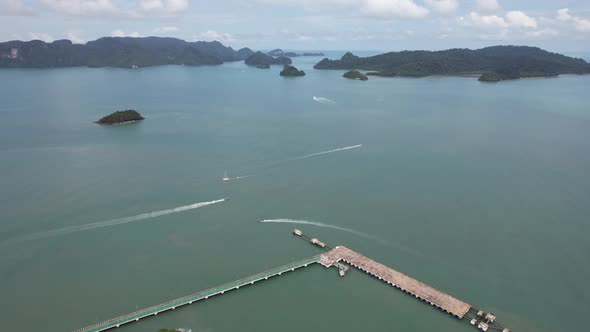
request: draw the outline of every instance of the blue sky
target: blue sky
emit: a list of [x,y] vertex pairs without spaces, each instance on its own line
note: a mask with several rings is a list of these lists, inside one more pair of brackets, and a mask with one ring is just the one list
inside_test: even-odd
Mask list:
[[590,52],[590,0],[584,0],[367,0],[100,0],[0,0],[0,41],[19,39],[23,40],[40,39],[48,41],[67,38],[81,43],[104,36],[167,36],[190,40],[218,40],[235,48],[246,46],[256,49],[349,50],[444,49],[454,47],[479,47],[498,44],[518,44],[539,46],[553,51],[574,52]]

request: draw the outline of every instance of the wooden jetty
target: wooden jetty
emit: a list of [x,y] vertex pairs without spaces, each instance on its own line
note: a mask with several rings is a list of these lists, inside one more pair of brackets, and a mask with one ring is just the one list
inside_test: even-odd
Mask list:
[[343,246],[338,246],[333,249],[321,255],[319,263],[328,268],[334,266],[343,261],[350,265],[367,273],[374,277],[418,298],[420,300],[438,308],[443,311],[452,315],[456,318],[461,319],[471,309],[471,305],[421,282],[415,279]]

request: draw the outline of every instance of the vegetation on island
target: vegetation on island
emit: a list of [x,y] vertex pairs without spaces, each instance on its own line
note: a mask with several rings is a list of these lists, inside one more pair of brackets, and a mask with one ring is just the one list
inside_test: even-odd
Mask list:
[[490,73],[485,73],[481,75],[478,79],[479,81],[486,82],[498,82],[506,79],[504,76],[496,72],[488,72]]
[[162,65],[218,65],[228,61],[242,61],[254,53],[251,49],[245,48],[236,51],[216,41],[210,42],[188,42],[174,38],[148,37],[142,38],[120,37],[107,37],[81,44],[75,44],[68,40],[59,40],[49,43],[38,40],[27,41],[13,41],[0,43],[0,67],[24,67],[41,68],[85,66],[90,67],[111,67],[132,68]]
[[263,69],[270,69],[270,64],[266,63],[262,64],[258,64],[257,63],[256,68]]
[[349,52],[344,55],[340,60],[330,60],[326,58],[322,60],[313,67],[317,69],[359,69],[371,71],[366,75],[421,77],[433,75],[480,75],[480,81],[495,81],[533,77],[552,77],[562,74],[590,74],[590,65],[584,60],[546,51],[536,47],[518,46],[493,46],[475,50],[465,49],[453,49],[441,51],[413,51],[391,52],[369,57],[359,57]]
[[284,65],[288,65],[292,63],[292,61],[290,58],[281,56],[276,58],[272,56],[263,53],[259,51],[251,55],[245,59],[245,64],[251,66],[257,66]]
[[305,76],[305,72],[301,70],[299,70],[295,67],[290,65],[285,65],[283,69],[280,73],[280,76],[291,76],[295,77],[300,76]]
[[134,121],[138,121],[144,119],[137,111],[133,110],[126,110],[122,111],[117,111],[111,114],[100,119],[95,123],[102,124],[116,124]]
[[343,77],[346,78],[351,79],[364,81],[368,80],[368,77],[357,70],[351,70],[343,74]]

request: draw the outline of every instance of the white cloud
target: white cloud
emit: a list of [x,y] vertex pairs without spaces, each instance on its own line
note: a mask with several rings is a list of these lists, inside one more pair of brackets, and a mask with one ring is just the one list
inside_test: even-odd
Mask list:
[[153,12],[163,14],[176,14],[185,12],[188,10],[189,4],[188,0],[141,0],[140,6],[143,11],[149,12]]
[[124,16],[129,14],[117,6],[110,0],[41,0],[42,3],[51,9],[66,15],[73,16]]
[[460,17],[459,22],[464,25],[484,29],[491,29],[506,28],[508,25],[504,19],[505,18],[495,15],[481,15],[476,12],[471,12],[468,17]]
[[514,28],[535,29],[538,27],[536,19],[531,17],[520,11],[510,11],[505,14],[505,16],[491,15],[481,15],[476,12],[471,12],[468,17],[460,17],[458,21],[464,25],[484,29],[499,29]]
[[[337,7],[349,7],[358,10],[363,14],[367,16],[386,19],[395,18],[423,18],[429,14],[429,10],[423,6],[419,5],[413,0],[257,0],[261,2],[280,5],[300,6],[309,11],[316,11],[322,9],[332,10]],[[432,2],[455,2],[458,0],[437,0]]]
[[80,37],[80,32],[78,31],[73,30],[69,30],[65,32],[64,31],[63,35],[65,38],[70,40],[74,43],[81,44],[85,42],[85,40],[84,39]]
[[300,6],[307,10],[312,11],[316,11],[322,9],[329,9],[335,6],[356,6],[363,2],[363,0],[258,0],[259,2],[272,4],[279,5]]
[[0,3],[0,16],[31,16],[35,14],[32,8],[28,6],[21,0],[2,0]]
[[218,41],[223,43],[232,42],[235,40],[232,34],[228,33],[219,32],[212,30],[207,30],[209,31],[194,34],[193,36],[193,40],[198,41]]
[[577,30],[584,32],[590,32],[590,20],[586,19],[576,16],[571,15],[569,12],[569,8],[565,8],[558,10],[558,12],[557,19],[563,22],[572,23]]
[[569,21],[573,19],[573,18],[569,13],[569,8],[562,8],[557,11],[558,13],[557,19],[563,21]]
[[163,27],[158,27],[153,30],[154,33],[164,34],[178,32],[179,30],[180,29],[174,26],[165,26]]
[[40,32],[42,33],[36,32],[30,32],[29,35],[32,40],[41,40],[47,42],[51,42],[55,39],[52,36],[47,33]]
[[516,41],[520,40],[523,41],[532,40],[549,39],[558,36],[559,34],[558,32],[550,28],[546,28],[546,29],[527,31],[518,30],[502,29],[498,31],[490,33],[484,33],[477,36],[479,39],[493,41]]
[[362,12],[369,16],[388,19],[396,17],[401,18],[421,18],[425,17],[429,14],[429,10],[426,8],[416,4],[413,0],[365,0],[362,8]]
[[458,7],[458,0],[426,0],[425,2],[430,8],[443,14],[447,14],[452,13],[456,11]]
[[305,42],[313,41],[317,40],[316,36],[313,36],[309,34],[302,33],[289,31],[288,29],[282,29],[279,31],[280,37],[278,37],[282,40],[294,41]]
[[501,9],[501,7],[497,0],[477,0],[476,7],[478,11],[487,12],[493,12],[497,11]]
[[[556,30],[549,28],[543,28],[539,26],[538,19],[532,17],[521,11],[510,11],[502,15],[483,15],[476,12],[472,12],[468,15],[458,19],[460,25],[475,29],[471,29],[477,38],[485,40],[505,41],[516,40],[549,39],[559,34]],[[470,34],[470,31],[465,31],[466,34]]]
[[130,18],[138,18],[150,15],[161,15],[166,16],[177,15],[186,12],[189,6],[188,0],[144,0],[134,1],[130,4],[125,5],[125,1],[109,0],[40,0],[40,2],[50,9],[69,16],[119,17]]
[[554,37],[560,34],[556,30],[549,28],[544,28],[546,29],[525,32],[525,36],[529,37],[531,39],[541,39],[549,37]]
[[521,11],[508,11],[505,16],[507,24],[513,27],[522,28],[528,28],[537,29],[537,24],[536,19],[531,17],[527,15]]
[[136,32],[126,32],[120,29],[118,29],[111,32],[111,34],[112,37],[142,37],[142,35],[140,33]]

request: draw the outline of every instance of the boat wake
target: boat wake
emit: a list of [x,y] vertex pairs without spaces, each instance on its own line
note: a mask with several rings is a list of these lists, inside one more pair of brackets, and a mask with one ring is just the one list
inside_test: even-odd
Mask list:
[[365,233],[352,229],[324,223],[320,222],[311,221],[305,220],[299,220],[280,218],[282,219],[268,219],[260,220],[260,222],[265,223],[279,223],[298,224],[302,224],[315,226],[325,228],[330,228],[339,230],[351,233],[366,238],[375,239],[375,237],[369,234]]
[[238,180],[251,177],[255,175],[251,174],[249,175],[237,176],[230,179],[233,180]]
[[332,105],[336,104],[333,100],[327,99],[329,98],[319,97],[313,96],[313,100],[315,100],[317,102],[324,104],[328,104]]
[[139,215],[104,221],[88,224],[71,226],[59,229],[53,230],[32,234],[20,239],[22,241],[43,239],[58,236],[101,228],[125,224],[144,220],[195,209],[223,202],[228,199],[221,199],[207,202],[200,202],[174,208],[152,212],[144,213]]
[[425,255],[419,251],[413,249],[398,243],[391,242],[370,234],[359,231],[352,229],[324,223],[320,222],[311,221],[305,220],[299,220],[280,218],[282,219],[268,219],[260,220],[261,223],[280,223],[297,224],[301,224],[334,229],[347,232],[361,237],[373,240],[385,246],[397,248],[399,250],[418,257],[425,257]]
[[360,145],[356,145],[339,148],[330,150],[313,153],[291,159],[290,160],[290,161],[297,160],[301,160],[319,156],[332,153],[348,150],[359,148],[363,146],[362,144],[358,144]]

